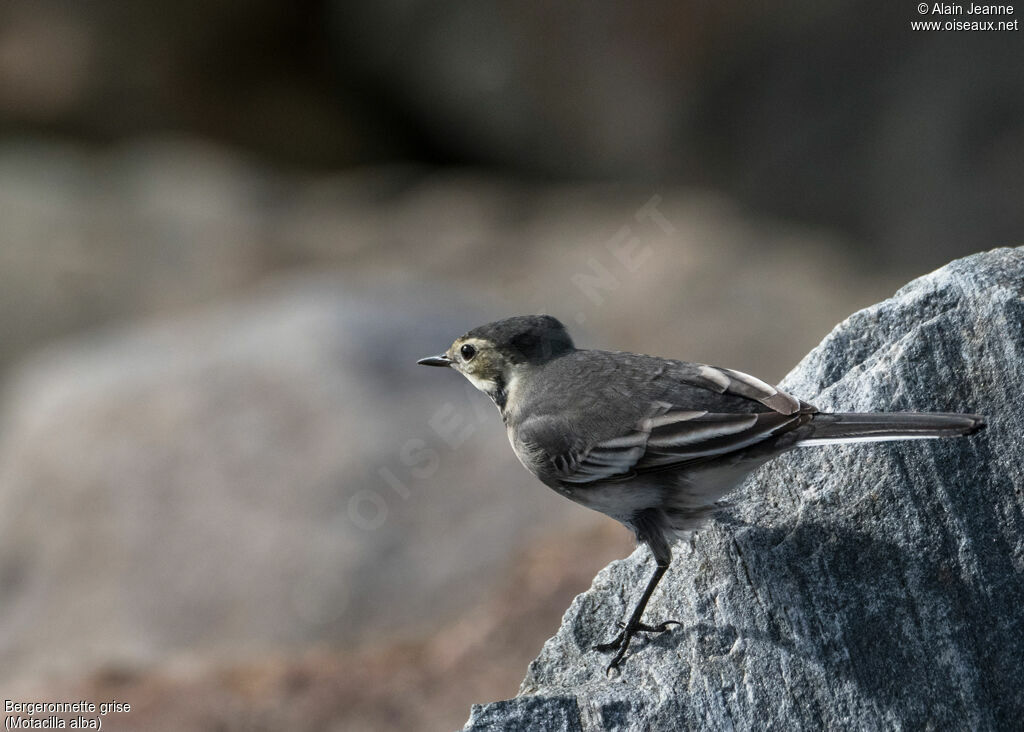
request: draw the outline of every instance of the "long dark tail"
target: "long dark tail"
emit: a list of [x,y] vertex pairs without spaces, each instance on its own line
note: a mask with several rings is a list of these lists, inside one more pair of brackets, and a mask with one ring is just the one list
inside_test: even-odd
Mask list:
[[814,415],[811,424],[813,431],[805,438],[797,442],[797,446],[807,446],[840,443],[939,438],[971,435],[987,426],[984,416],[970,414],[900,412],[896,413],[821,413]]

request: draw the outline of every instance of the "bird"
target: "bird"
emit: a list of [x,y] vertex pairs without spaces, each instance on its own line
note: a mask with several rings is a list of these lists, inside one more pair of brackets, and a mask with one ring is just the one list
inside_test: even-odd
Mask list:
[[457,338],[445,352],[418,360],[419,365],[453,368],[489,397],[499,410],[515,455],[529,472],[565,498],[609,516],[626,526],[653,555],[656,567],[633,610],[610,641],[594,647],[600,652],[614,652],[605,674],[617,671],[636,633],[664,633],[680,621],[642,622],[644,609],[672,561],[672,544],[707,523],[719,500],[758,467],[793,448],[829,444],[964,436],[985,428],[985,417],[973,414],[905,412],[877,413],[830,413],[747,374],[727,368],[639,354],[577,348],[563,324],[550,314],[509,317],[477,327]]

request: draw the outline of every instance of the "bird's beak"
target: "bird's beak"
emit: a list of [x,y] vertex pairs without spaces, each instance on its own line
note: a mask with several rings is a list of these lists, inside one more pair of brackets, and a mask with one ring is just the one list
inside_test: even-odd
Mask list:
[[439,354],[439,355],[423,358],[417,361],[418,365],[423,365],[440,367],[451,366],[452,360],[445,354]]

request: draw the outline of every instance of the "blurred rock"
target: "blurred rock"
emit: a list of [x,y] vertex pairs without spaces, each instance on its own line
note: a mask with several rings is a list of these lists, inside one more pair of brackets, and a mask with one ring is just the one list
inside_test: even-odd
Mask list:
[[465,720],[465,709],[473,699],[505,697],[517,688],[524,667],[551,633],[573,596],[586,586],[601,563],[628,552],[631,536],[612,522],[603,522],[591,530],[554,530],[511,558],[509,564],[473,596],[457,619],[423,638],[380,643],[348,653],[326,648],[263,657],[239,663],[219,664],[199,656],[174,664],[160,664],[144,669],[104,668],[77,679],[32,684],[17,690],[19,698],[121,700],[132,705],[131,713],[105,718],[104,729],[156,732],[254,732],[286,729],[290,732],[318,732],[322,730],[455,729]]
[[428,277],[436,282],[435,296],[461,291],[478,306],[465,327],[511,313],[545,310],[560,315],[591,345],[647,350],[742,368],[777,379],[839,319],[882,296],[926,264],[883,272],[842,254],[843,244],[834,234],[751,217],[727,199],[690,189],[589,185],[526,185],[470,172],[441,172],[395,166],[330,175],[291,175],[273,171],[223,149],[181,139],[153,138],[100,154],[69,147],[11,142],[0,146],[0,263],[0,367],[54,337],[110,323],[193,308],[245,290],[263,278],[285,270],[334,268],[381,283],[373,292],[382,298]]
[[680,618],[682,627],[631,648],[616,679],[605,677],[606,656],[591,649],[615,630],[652,568],[646,549],[608,566],[568,610],[562,627],[530,667],[517,699],[474,708],[467,729],[671,729],[704,727],[749,729],[916,728],[1011,729],[1024,713],[1024,670],[1024,521],[1021,393],[1024,389],[1024,248],[997,250],[958,261],[901,289],[893,298],[848,318],[785,379],[787,389],[824,409],[969,411],[990,415],[989,430],[969,439],[807,450],[790,453],[758,472],[689,547],[683,546],[647,611],[648,618]]
[[335,277],[306,278],[270,286],[260,294],[190,316],[107,330],[54,346],[23,364],[7,385],[0,424],[0,649],[4,679],[120,663],[129,668],[190,653],[233,658],[321,643],[344,647],[424,634],[461,610],[495,582],[497,569],[540,532],[592,524],[597,518],[576,509],[530,478],[517,464],[492,405],[453,374],[422,370],[415,358],[436,352],[469,327],[465,300],[411,287],[376,298],[373,286]]
[[8,143],[0,146],[0,286],[0,306],[7,315],[0,323],[0,366],[51,338],[106,323],[180,309],[209,301],[250,283],[268,271],[261,249],[263,217],[259,209],[267,183],[256,168],[218,148],[166,139],[126,146],[113,155],[89,154],[78,148],[37,143]]
[[[9,0],[0,7],[0,133],[36,130],[91,142],[116,142],[156,132],[173,132],[206,137],[294,164],[335,166],[365,161],[381,153],[382,141],[388,138],[389,125],[340,81],[330,67],[322,4],[313,0],[283,3],[279,0],[154,2],[128,5],[111,0],[71,3],[60,0]],[[393,155],[403,147],[390,141],[383,149]]]
[[640,5],[614,0],[559,4],[502,0],[374,2],[283,0],[124,3],[113,0],[8,0],[0,6],[0,133],[56,133],[78,141],[114,143],[165,132],[205,137],[282,163],[324,170],[400,160],[497,168],[507,177],[623,180],[714,188],[761,214],[842,231],[853,255],[909,265],[932,256],[931,266],[979,248],[1018,241],[1024,228],[1024,167],[1024,58],[1018,32],[914,32],[910,22],[937,19],[887,0],[830,0],[772,5],[735,1],[656,0]]
[[715,3],[662,0],[640,6],[615,0],[560,4],[501,0],[479,1],[353,3],[335,0],[332,50],[349,72],[411,118],[437,158],[495,164],[546,176],[671,181],[716,188],[762,213],[844,231],[859,245],[853,250],[874,260],[905,262],[936,255],[933,266],[977,249],[978,243],[1013,244],[1024,230],[1024,168],[1011,162],[1024,157],[1024,58],[1018,32],[913,32],[910,21],[937,19],[884,0],[839,0],[771,6],[733,0]]

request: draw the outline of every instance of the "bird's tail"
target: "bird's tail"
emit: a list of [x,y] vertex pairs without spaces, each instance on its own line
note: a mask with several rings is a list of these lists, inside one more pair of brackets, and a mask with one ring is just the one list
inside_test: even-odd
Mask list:
[[796,446],[809,446],[842,443],[865,442],[953,437],[971,435],[987,426],[984,416],[970,414],[899,412],[895,413],[816,413],[811,422],[813,429],[808,436],[798,442]]

